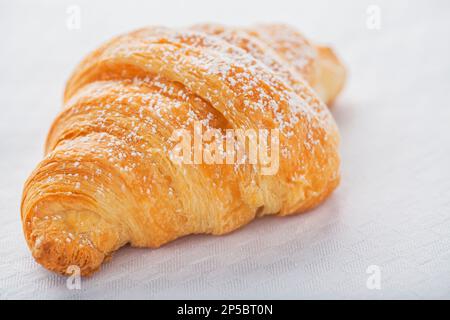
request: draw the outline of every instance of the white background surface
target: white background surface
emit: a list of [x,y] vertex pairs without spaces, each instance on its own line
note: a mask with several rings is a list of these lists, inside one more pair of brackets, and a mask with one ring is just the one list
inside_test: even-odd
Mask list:
[[[0,298],[359,298],[450,298],[450,1],[229,1],[126,1],[122,4],[109,1],[0,1]],[[257,22],[283,22],[295,25],[311,39],[332,43],[347,64],[350,74],[348,85],[333,111],[342,133],[342,185],[319,209],[294,217],[261,219],[236,232],[222,237],[192,236],[178,240],[157,250],[124,248],[92,278],[82,279],[81,290],[67,290],[65,278],[50,273],[34,262],[27,248],[22,234],[19,211],[23,182],[40,159],[47,130],[59,109],[65,80],[82,56],[113,35],[150,24],[180,26],[207,21],[239,25]],[[366,27],[367,8],[372,3],[381,8],[381,30],[371,30]],[[70,30],[66,27],[67,7],[77,4],[81,10],[81,30]],[[366,286],[369,265],[378,265],[381,271],[381,290],[369,290]]]

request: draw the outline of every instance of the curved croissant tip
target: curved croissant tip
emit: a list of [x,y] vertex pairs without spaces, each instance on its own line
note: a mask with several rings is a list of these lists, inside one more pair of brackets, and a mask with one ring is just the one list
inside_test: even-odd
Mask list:
[[87,245],[76,240],[67,241],[56,237],[50,237],[43,235],[36,238],[35,242],[30,244],[31,251],[33,256],[39,264],[50,270],[54,271],[63,275],[72,275],[75,270],[79,270],[81,276],[86,276],[91,274],[97,270],[105,259],[106,255],[90,245]]

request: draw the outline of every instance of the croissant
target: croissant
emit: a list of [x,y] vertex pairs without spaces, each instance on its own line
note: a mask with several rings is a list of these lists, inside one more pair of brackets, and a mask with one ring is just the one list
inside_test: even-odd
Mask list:
[[[268,215],[287,215],[307,210],[321,203],[339,184],[339,133],[334,120],[324,102],[331,103],[343,87],[346,71],[331,49],[313,45],[291,27],[280,25],[262,25],[246,28],[233,28],[214,25],[199,25],[183,29],[152,27],[139,30],[114,38],[87,56],[78,66],[68,81],[64,95],[64,107],[54,121],[47,138],[44,157],[25,183],[21,207],[21,217],[26,241],[36,261],[48,269],[63,274],[68,274],[68,267],[79,266],[82,275],[88,275],[99,269],[103,262],[124,245],[155,248],[184,235],[204,233],[222,236],[250,222],[256,217]],[[240,129],[273,134],[276,138],[269,148],[279,159],[274,171],[267,173],[267,162],[250,163],[251,151],[240,149],[243,161],[236,161],[233,152],[216,150],[216,160],[231,159],[235,162],[178,162],[173,155],[180,142],[174,138],[174,131],[181,130],[195,137],[199,125],[223,137]]]

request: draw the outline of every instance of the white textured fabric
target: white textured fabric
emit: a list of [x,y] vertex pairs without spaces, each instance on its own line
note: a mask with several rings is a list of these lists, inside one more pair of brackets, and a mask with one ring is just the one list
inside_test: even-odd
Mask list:
[[[446,1],[246,1],[127,1],[121,4],[110,1],[1,1],[0,6],[0,173],[0,298],[374,298],[450,298],[450,19],[450,3]],[[49,126],[59,109],[65,79],[82,56],[113,35],[149,24],[184,25],[206,21],[212,21],[238,25],[262,21],[280,21],[295,25],[312,39],[333,43],[347,64],[350,72],[349,84],[333,110],[342,134],[342,185],[321,207],[308,213],[288,218],[263,218],[227,236],[192,236],[180,239],[157,250],[124,248],[93,277],[81,279],[81,290],[68,290],[65,278],[48,272],[33,261],[22,235],[19,210],[23,183],[42,155],[43,143]],[[375,14],[379,8],[381,15],[380,30],[367,27],[368,14]],[[380,271],[380,290],[367,288],[369,278],[373,270]],[[67,18],[80,9],[80,29],[73,29],[77,22]]]

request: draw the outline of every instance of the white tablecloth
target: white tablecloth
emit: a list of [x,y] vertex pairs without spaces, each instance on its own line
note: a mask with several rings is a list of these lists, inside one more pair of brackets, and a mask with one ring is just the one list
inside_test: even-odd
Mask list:
[[[0,298],[374,298],[450,298],[450,3],[446,1],[260,1],[127,1],[122,4],[109,1],[12,1],[0,0],[0,174]],[[342,133],[342,182],[338,190],[320,207],[308,213],[287,218],[263,218],[227,236],[188,236],[156,250],[124,248],[93,277],[81,279],[81,290],[68,290],[65,278],[48,272],[34,262],[23,239],[19,211],[23,183],[42,155],[43,144],[49,125],[59,109],[64,82],[75,65],[83,55],[113,35],[149,24],[176,26],[206,21],[239,24],[279,21],[295,25],[311,38],[333,43],[349,67],[350,77],[346,89],[333,110]],[[381,14],[380,30],[367,27],[368,5],[376,5]],[[73,12],[72,5],[80,10],[80,29],[67,28],[67,19]],[[366,285],[374,270],[380,274],[380,290]]]

